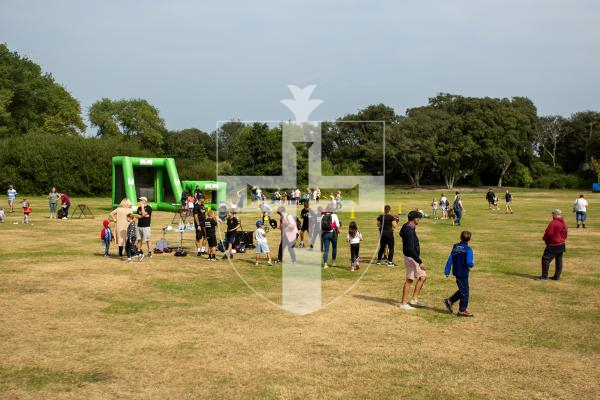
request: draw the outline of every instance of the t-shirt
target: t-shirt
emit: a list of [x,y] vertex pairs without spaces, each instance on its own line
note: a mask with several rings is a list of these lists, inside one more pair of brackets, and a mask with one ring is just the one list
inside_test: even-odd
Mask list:
[[383,214],[378,216],[377,221],[381,224],[380,231],[382,230],[385,232],[392,232],[393,230],[393,226],[392,224],[396,219],[393,215],[389,214]]
[[[198,222],[199,220],[200,225],[202,225],[206,219],[206,208],[204,204],[196,203],[193,209],[193,213],[194,215],[198,215]],[[196,219],[194,219],[194,223],[196,223]]]
[[227,234],[232,234],[236,232],[232,229],[235,229],[239,224],[239,223],[236,217],[231,217],[233,218],[227,219],[227,230],[228,230]]
[[308,223],[308,217],[309,219],[310,209],[304,208],[301,211],[301,215],[300,215],[304,223]]
[[53,204],[57,203],[58,199],[58,195],[59,196],[57,192],[50,192],[48,198],[49,196],[49,202]]
[[69,196],[65,194],[62,194],[61,199],[61,203],[64,205],[70,206],[71,204]]
[[217,222],[213,219],[207,218],[204,222],[204,226],[206,233],[207,236],[212,237],[216,237],[216,233],[215,229],[217,225]]
[[579,198],[575,201],[574,206],[574,211],[579,212],[585,212],[587,211],[588,203],[586,199],[582,198]]
[[17,191],[14,189],[9,189],[7,192],[8,200],[11,201],[15,200],[15,199],[17,195]]
[[349,232],[347,235],[347,239],[348,239],[350,244],[359,244],[362,239],[362,236],[360,232],[358,231],[356,232],[355,232],[354,236],[351,236]]
[[149,215],[146,217],[141,217],[142,213],[141,206],[137,208],[137,214],[141,216],[140,217],[138,221],[138,227],[141,228],[150,227],[151,225],[151,218],[152,210],[151,206],[147,205],[144,206],[145,212]]
[[257,242],[263,243],[267,243],[267,240],[265,230],[262,228],[257,228],[255,232],[255,238]]

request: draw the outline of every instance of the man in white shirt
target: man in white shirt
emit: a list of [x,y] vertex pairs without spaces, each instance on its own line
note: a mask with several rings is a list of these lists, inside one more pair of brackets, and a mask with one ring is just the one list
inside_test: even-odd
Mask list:
[[577,228],[579,228],[581,223],[583,228],[586,228],[585,224],[587,211],[588,203],[583,194],[581,194],[579,198],[574,202],[573,206],[573,210],[576,214],[576,218]]

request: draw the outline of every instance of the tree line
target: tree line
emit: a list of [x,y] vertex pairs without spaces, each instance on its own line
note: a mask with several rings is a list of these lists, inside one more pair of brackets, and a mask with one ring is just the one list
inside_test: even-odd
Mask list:
[[[376,104],[321,124],[322,144],[322,172],[326,175],[386,175],[387,183],[408,183],[414,186],[429,185],[513,186],[550,188],[587,187],[600,173],[600,113],[593,111],[578,112],[570,116],[539,116],[533,102],[525,97],[501,98],[479,98],[439,93],[425,105],[397,113],[391,106]],[[98,195],[110,192],[111,157],[115,155],[137,155],[175,158],[182,179],[215,179],[217,162],[221,173],[240,175],[276,175],[281,173],[281,126],[262,123],[245,123],[232,119],[211,133],[195,128],[176,130],[168,129],[157,108],[144,99],[99,99],[86,112],[94,137],[84,136],[86,129],[79,101],[37,64],[0,44],[0,186],[12,184],[29,193],[43,193],[51,185],[59,185],[74,194]],[[298,180],[302,186],[308,181],[308,144],[297,143]]]

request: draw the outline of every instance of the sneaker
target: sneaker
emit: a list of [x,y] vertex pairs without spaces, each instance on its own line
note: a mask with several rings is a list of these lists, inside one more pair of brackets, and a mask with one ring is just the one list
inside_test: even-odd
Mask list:
[[67,217],[63,217],[62,220],[67,220],[68,218]]
[[273,266],[273,263],[270,261],[268,261],[268,265],[271,266]]
[[132,261],[132,259],[131,258],[127,258],[127,259],[123,261],[126,263],[131,263]]
[[227,259],[228,258],[227,253],[225,253],[222,258],[223,259]]
[[462,317],[474,317],[474,314],[473,314],[467,310],[463,311],[459,311],[457,314],[457,316]]
[[390,261],[387,263],[388,267],[392,267],[391,268],[395,267],[395,264],[391,261]]
[[417,300],[411,299],[409,302],[410,305],[414,307],[417,307],[422,308],[426,306],[425,304],[420,302]]
[[548,280],[548,277],[540,276],[537,277],[533,279],[540,281]]
[[381,265],[381,260],[377,260],[376,265]]
[[203,254],[199,251],[197,253],[198,258],[199,257]]
[[359,264],[358,266],[357,264],[355,267],[355,270],[359,270],[360,268]]
[[152,258],[152,254],[154,254],[152,252],[148,252],[147,257]]
[[216,257],[214,257],[210,259],[210,261],[215,262],[216,262]]
[[257,267],[259,266],[259,262],[257,260],[255,263],[256,268]]
[[332,263],[332,267],[336,267],[336,262],[335,259]]
[[205,247],[202,247],[200,251],[200,253],[205,253],[206,251]]
[[408,304],[402,304],[398,306],[400,309],[405,310],[412,310],[416,309],[412,307]]
[[141,262],[144,258],[144,254],[142,253],[141,252],[138,256],[138,261]]
[[452,304],[449,299],[444,299],[443,302],[448,311],[452,314],[453,313],[453,309]]
[[552,277],[551,277],[548,279],[558,281],[560,278],[554,276]]
[[324,263],[324,267],[322,268],[326,269],[329,268],[328,264],[326,263]]

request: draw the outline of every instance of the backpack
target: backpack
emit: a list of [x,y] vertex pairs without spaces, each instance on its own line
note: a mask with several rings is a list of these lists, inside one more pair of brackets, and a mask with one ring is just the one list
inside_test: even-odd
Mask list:
[[330,213],[326,213],[328,214],[324,214],[321,220],[321,230],[325,232],[331,231],[332,229],[332,214]]

